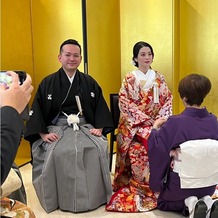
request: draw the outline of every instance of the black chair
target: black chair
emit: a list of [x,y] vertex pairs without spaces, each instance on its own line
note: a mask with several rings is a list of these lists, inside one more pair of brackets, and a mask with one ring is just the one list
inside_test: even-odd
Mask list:
[[110,134],[110,170],[111,172],[112,164],[114,149],[114,144],[116,141],[116,128],[117,130],[120,115],[119,104],[118,106],[119,98],[118,94],[110,94],[110,108],[114,125],[114,129]]

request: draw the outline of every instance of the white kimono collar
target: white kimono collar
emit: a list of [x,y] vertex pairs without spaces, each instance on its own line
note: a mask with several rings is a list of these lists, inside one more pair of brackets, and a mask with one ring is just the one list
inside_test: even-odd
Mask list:
[[135,76],[137,81],[145,91],[149,90],[154,85],[155,79],[155,71],[151,69],[149,69],[146,74],[139,70],[134,70],[133,73]]
[[72,84],[76,73],[73,73],[75,74],[71,77],[70,78],[66,72],[66,75],[68,78],[71,84]]

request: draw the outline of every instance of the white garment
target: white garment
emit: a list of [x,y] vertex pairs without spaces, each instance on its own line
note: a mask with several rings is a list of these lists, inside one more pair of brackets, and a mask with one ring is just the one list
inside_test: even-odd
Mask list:
[[176,149],[177,151],[178,158],[174,160],[174,167],[173,171],[178,173],[180,177],[181,188],[199,188],[206,187],[218,184],[218,141],[210,139],[202,139],[200,140],[192,140],[185,142],[181,144],[179,149]]
[[134,70],[133,73],[138,83],[142,86],[143,90],[147,91],[148,90],[152,87],[155,81],[155,74],[154,70],[149,69],[146,74],[139,70]]
[[145,73],[141,72],[143,71],[138,70],[134,70],[133,73],[135,77],[138,84],[140,84],[143,89],[143,90],[147,91],[153,87],[153,93],[154,103],[159,103],[159,92],[158,85],[156,81],[156,74],[154,70],[150,69]]
[[71,84],[72,84],[76,73],[74,73],[72,77],[69,77],[67,73],[66,74],[67,76]]

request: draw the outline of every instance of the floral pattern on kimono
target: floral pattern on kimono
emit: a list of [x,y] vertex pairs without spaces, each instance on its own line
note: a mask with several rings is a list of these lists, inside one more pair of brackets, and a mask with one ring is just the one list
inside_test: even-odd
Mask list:
[[[172,113],[172,95],[167,85],[163,76],[158,72],[151,70],[155,76],[150,87],[144,88],[146,81],[138,80],[135,75],[141,71],[138,70],[128,73],[123,81],[119,94],[120,119],[118,128],[117,143],[117,153],[114,179],[113,184],[113,189],[115,193],[113,195],[110,202],[106,205],[106,210],[111,211],[134,212],[153,210],[157,204],[158,193],[154,193],[149,187],[149,164],[146,146],[148,137],[150,133],[154,121],[161,117],[169,117]],[[158,103],[154,103],[154,86],[157,86],[159,98]]]
[[26,205],[18,201],[10,199],[6,197],[2,197],[0,201],[0,216],[10,217],[17,218],[35,218],[35,216],[32,210]]

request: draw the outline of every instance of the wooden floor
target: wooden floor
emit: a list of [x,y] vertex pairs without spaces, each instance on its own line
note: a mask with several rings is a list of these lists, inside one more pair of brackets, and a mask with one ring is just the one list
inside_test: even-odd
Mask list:
[[137,213],[128,213],[108,212],[106,211],[104,206],[101,207],[95,210],[90,212],[78,213],[74,214],[74,213],[65,212],[58,210],[55,211],[48,214],[47,214],[41,206],[39,202],[32,184],[32,168],[31,164],[27,164],[19,168],[21,172],[23,178],[24,184],[26,190],[27,196],[27,201],[28,206],[30,206],[34,212],[37,218],[90,218],[143,218],[179,218],[183,217],[183,216],[177,213],[163,212],[158,210],[154,210],[149,212]]

